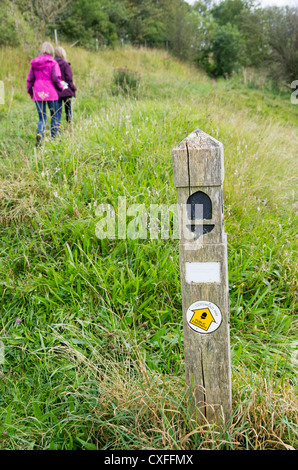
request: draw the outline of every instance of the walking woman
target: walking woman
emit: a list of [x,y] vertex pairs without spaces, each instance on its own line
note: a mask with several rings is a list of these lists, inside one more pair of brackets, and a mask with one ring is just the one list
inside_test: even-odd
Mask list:
[[61,74],[59,66],[53,57],[54,55],[54,47],[48,42],[44,42],[40,51],[40,55],[32,60],[27,79],[27,91],[31,97],[35,102],[39,118],[36,136],[36,144],[39,146],[43,138],[47,119],[46,107],[49,107],[51,119],[51,135],[53,139],[56,135],[58,130],[57,112],[58,108],[58,95],[57,91],[62,91],[66,85],[63,85],[61,78]]
[[70,124],[72,120],[72,104],[71,99],[76,96],[75,94],[76,88],[73,82],[73,77],[72,73],[71,64],[67,62],[66,51],[61,47],[56,47],[55,52],[55,59],[58,63],[61,71],[61,76],[63,81],[67,83],[68,88],[58,92],[59,97],[58,104],[58,124],[60,125],[61,118],[62,112],[63,104],[64,102],[64,106],[66,115],[66,121]]

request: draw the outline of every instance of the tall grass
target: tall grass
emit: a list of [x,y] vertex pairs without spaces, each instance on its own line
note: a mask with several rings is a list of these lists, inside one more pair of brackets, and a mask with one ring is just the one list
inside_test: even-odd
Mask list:
[[[6,101],[0,110],[0,215],[1,227],[0,252],[1,338],[5,348],[5,361],[1,368],[0,440],[3,449],[289,449],[297,447],[297,405],[295,394],[297,367],[297,204],[296,200],[297,110],[289,100],[247,87],[235,78],[230,81],[219,81],[216,86],[202,73],[175,60],[165,52],[128,48],[91,52],[66,46],[78,91],[72,128],[65,126],[61,137],[54,141],[47,136],[45,144],[37,151],[34,147],[36,111],[24,92],[29,60],[17,49],[1,49],[1,78],[5,82]],[[183,346],[178,245],[177,240],[98,240],[95,235],[96,207],[101,203],[113,204],[116,210],[119,196],[127,196],[127,204],[171,204],[177,202],[172,177],[171,149],[197,127],[223,142],[225,151],[225,228],[228,235],[233,401],[233,419],[224,425],[200,424],[190,410],[184,382]],[[142,75],[138,98],[112,95],[113,69],[126,66]]]

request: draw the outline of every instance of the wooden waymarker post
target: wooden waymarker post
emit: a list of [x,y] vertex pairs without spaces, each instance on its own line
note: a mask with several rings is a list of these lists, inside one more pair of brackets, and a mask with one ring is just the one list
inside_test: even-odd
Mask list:
[[180,266],[182,298],[186,382],[192,394],[192,402],[199,415],[199,420],[212,422],[228,421],[232,412],[230,352],[227,253],[226,235],[224,231],[223,210],[223,191],[222,187],[224,175],[223,148],[222,144],[202,131],[197,129],[172,150],[174,182],[177,189],[177,198],[180,226]]

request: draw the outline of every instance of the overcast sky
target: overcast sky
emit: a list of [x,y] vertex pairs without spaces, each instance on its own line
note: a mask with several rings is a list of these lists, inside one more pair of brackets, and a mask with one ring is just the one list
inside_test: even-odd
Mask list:
[[265,7],[266,6],[276,5],[277,6],[287,6],[285,5],[294,6],[298,6],[298,0],[260,0],[261,5]]
[[[275,5],[273,6],[283,6],[287,5],[292,6],[298,6],[298,0],[259,0],[260,3],[263,7]],[[192,4],[196,1],[194,0],[185,0],[189,3]],[[218,0],[218,2],[219,4],[219,0]]]

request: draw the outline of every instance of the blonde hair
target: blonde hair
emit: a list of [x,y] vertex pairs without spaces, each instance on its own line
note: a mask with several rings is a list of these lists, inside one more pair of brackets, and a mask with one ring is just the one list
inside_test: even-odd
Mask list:
[[56,47],[55,50],[55,57],[61,58],[65,60],[66,60],[67,54],[66,56],[66,51],[61,47]]
[[53,58],[54,54],[54,49],[51,43],[48,42],[44,42],[41,47],[40,52],[41,55],[46,54],[51,55]]

